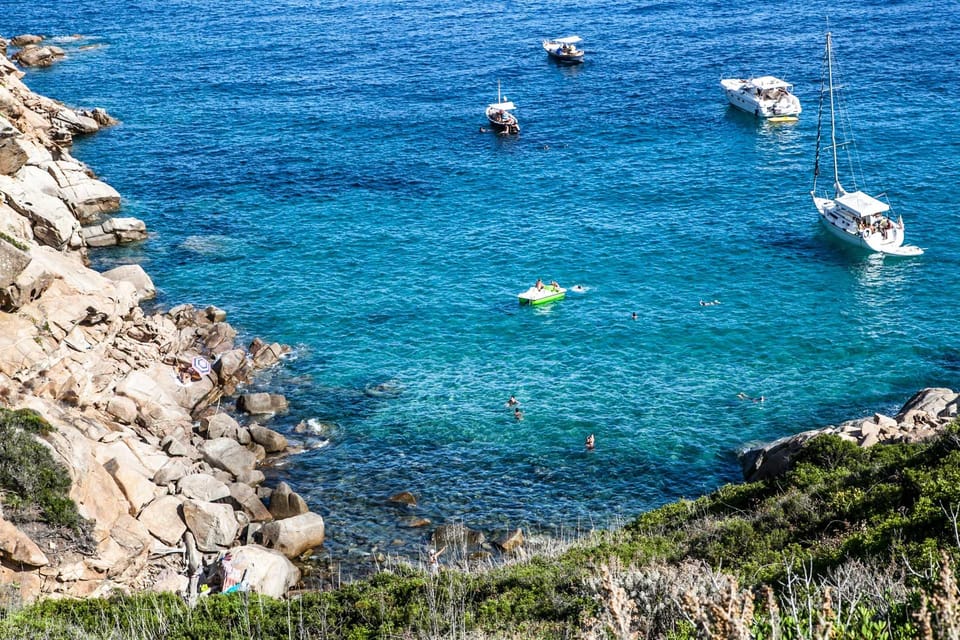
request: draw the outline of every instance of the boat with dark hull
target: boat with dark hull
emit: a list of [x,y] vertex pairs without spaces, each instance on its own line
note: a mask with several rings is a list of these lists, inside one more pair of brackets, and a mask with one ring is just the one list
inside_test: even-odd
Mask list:
[[499,81],[498,84],[498,101],[488,105],[485,111],[486,116],[491,127],[495,132],[512,135],[519,134],[520,130],[520,126],[516,117],[512,112],[516,107],[513,102],[509,101],[505,95],[501,97]]
[[582,41],[582,38],[575,35],[566,37],[543,41],[542,46],[551,58],[559,62],[570,64],[577,64],[583,62],[584,54],[584,50],[575,46]]

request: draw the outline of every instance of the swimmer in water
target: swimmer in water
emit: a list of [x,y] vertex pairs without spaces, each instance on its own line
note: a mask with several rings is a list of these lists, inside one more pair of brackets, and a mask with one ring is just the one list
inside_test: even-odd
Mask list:
[[585,448],[588,450],[593,450],[595,447],[595,442],[594,433],[587,436],[585,443]]
[[519,407],[514,408],[514,417],[516,421],[522,421],[524,418],[523,414]]
[[519,401],[516,399],[514,395],[511,395],[508,400],[506,404],[507,407],[513,407],[519,405]]

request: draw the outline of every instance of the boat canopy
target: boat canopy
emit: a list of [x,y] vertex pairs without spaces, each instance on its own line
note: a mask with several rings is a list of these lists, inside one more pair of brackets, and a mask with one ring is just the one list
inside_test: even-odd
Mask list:
[[562,44],[576,44],[582,42],[582,38],[576,35],[572,35],[567,37],[559,38],[552,40],[552,42]]
[[763,76],[761,77],[753,78],[749,80],[749,83],[761,89],[773,89],[780,88],[791,89],[792,85],[781,79],[771,76]]
[[506,102],[493,103],[489,104],[487,108],[493,108],[503,110],[512,110],[516,108],[512,101],[504,101]]
[[861,191],[855,191],[857,192],[847,193],[835,199],[837,203],[858,216],[863,217],[885,213],[890,209],[889,205]]

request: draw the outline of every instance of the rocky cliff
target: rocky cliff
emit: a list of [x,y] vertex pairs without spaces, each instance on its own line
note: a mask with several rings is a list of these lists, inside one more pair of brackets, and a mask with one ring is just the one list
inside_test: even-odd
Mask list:
[[[101,274],[87,267],[87,252],[98,247],[147,239],[142,221],[112,215],[121,209],[120,195],[68,152],[74,136],[91,134],[117,122],[101,110],[76,110],[29,90],[17,65],[0,54],[0,408],[33,410],[54,427],[41,440],[71,478],[70,494],[87,524],[82,532],[64,532],[1,508],[15,497],[0,491],[0,582],[28,602],[43,594],[85,596],[152,588],[194,593],[221,568],[220,580],[240,580],[251,588],[279,597],[300,579],[290,559],[323,542],[323,520],[283,488],[272,497],[257,466],[268,455],[282,453],[287,444],[282,435],[257,425],[244,426],[216,408],[224,396],[234,395],[260,369],[275,365],[288,349],[258,340],[247,346],[236,345],[236,334],[219,308],[182,306],[147,315],[138,304],[155,294],[150,277],[138,266],[129,264]],[[238,404],[250,412],[284,409],[284,399],[266,394],[249,394]],[[229,566],[219,566],[226,549],[232,550]]]

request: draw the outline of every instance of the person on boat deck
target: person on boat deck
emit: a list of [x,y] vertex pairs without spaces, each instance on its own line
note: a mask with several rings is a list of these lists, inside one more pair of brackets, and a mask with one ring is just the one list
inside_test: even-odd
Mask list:
[[543,290],[544,285],[543,284],[542,279],[538,278],[535,285],[536,289],[539,291]]
[[560,287],[556,280],[554,280],[550,282],[550,286],[555,290],[558,290]]

